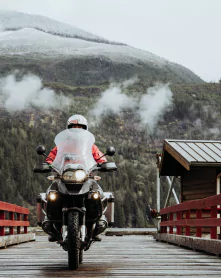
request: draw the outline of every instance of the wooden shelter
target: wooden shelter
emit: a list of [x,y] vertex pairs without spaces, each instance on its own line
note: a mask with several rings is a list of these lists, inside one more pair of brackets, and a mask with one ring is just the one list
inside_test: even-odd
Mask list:
[[[189,140],[181,140],[165,139],[162,154],[157,154],[157,161],[159,173],[157,179],[157,209],[160,215],[158,226],[158,232],[155,236],[155,239],[189,247],[194,249],[207,251],[216,254],[221,255],[221,199],[220,188],[221,166],[221,141]],[[160,199],[159,195],[160,189],[160,177],[165,175],[170,186],[163,209],[160,205]],[[181,195],[179,200],[173,187],[178,177],[181,185]],[[170,196],[173,193],[177,203],[176,205],[168,206]]]
[[162,155],[157,155],[158,161],[159,176],[169,176],[180,177],[181,189],[181,194],[180,199],[181,203],[187,201],[205,198],[213,195],[220,194],[220,184],[221,162],[221,141],[190,140],[183,140],[165,139],[164,141]]

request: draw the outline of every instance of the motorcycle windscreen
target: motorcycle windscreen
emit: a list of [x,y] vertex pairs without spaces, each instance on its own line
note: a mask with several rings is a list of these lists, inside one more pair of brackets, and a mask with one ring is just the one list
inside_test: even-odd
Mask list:
[[56,135],[55,140],[54,140],[57,147],[57,154],[52,164],[61,174],[64,168],[68,164],[75,164],[82,165],[87,171],[96,164],[92,154],[92,147],[95,141],[95,138],[93,134],[86,130],[77,128],[73,128],[71,129],[67,129],[63,131]]

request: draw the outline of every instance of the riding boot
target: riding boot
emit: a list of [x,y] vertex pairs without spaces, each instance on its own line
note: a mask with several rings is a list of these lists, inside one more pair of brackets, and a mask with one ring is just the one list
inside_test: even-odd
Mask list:
[[97,222],[95,233],[94,240],[96,241],[100,241],[102,240],[100,236],[97,235],[101,234],[106,229],[108,225],[105,215],[102,215],[98,221]]
[[96,235],[94,238],[94,241],[102,241],[102,239],[100,235]]
[[49,243],[50,242],[54,242],[58,240],[57,239],[55,235],[49,235],[48,238]]

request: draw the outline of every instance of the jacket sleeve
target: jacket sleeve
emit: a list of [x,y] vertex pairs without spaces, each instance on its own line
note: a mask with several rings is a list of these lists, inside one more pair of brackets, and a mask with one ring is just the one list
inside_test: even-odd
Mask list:
[[56,156],[57,152],[57,146],[55,146],[50,152],[48,156],[45,161],[49,164],[52,164]]
[[92,146],[92,154],[96,162],[100,163],[107,162],[107,161],[106,157],[101,157],[103,158],[99,159],[103,154],[98,148],[95,144]]

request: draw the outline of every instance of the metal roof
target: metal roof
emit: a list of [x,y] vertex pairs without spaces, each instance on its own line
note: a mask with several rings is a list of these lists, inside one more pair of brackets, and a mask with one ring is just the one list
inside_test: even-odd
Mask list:
[[183,140],[165,139],[164,142],[162,158],[161,165],[161,169],[163,163],[166,163],[165,155],[165,151],[167,152],[185,168],[189,171],[191,166],[214,166],[221,167],[221,141],[191,140]]

